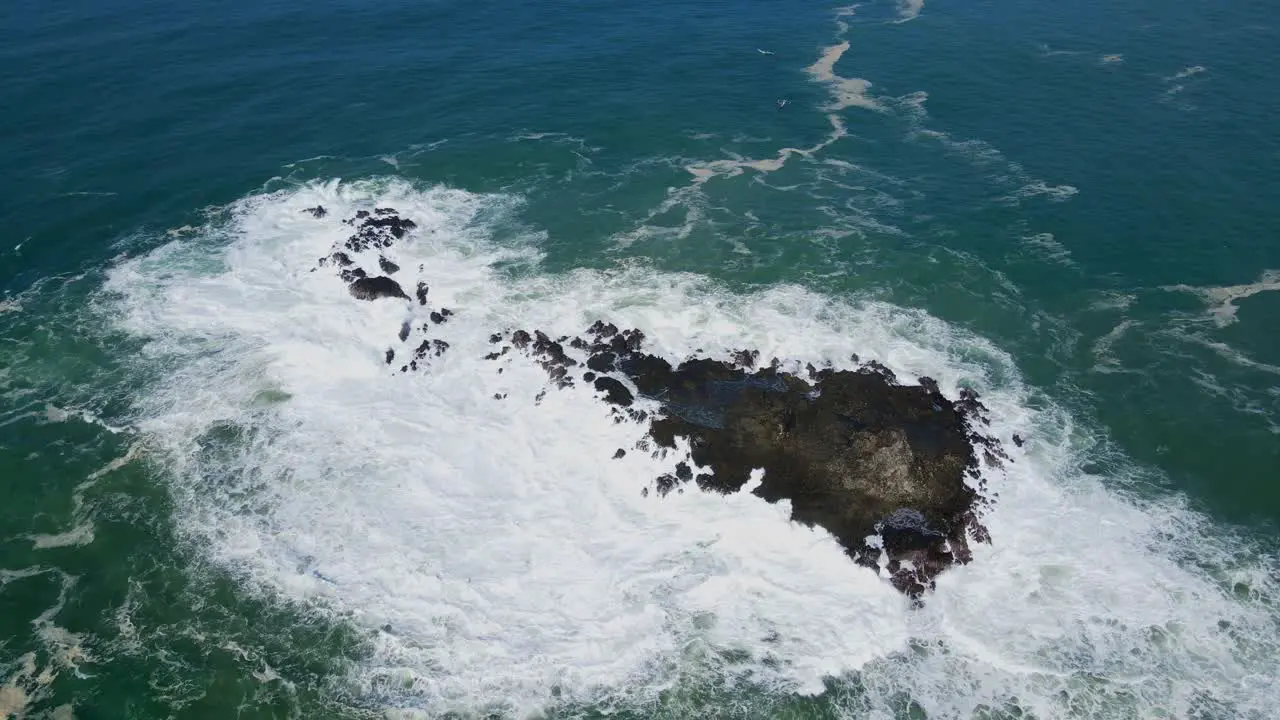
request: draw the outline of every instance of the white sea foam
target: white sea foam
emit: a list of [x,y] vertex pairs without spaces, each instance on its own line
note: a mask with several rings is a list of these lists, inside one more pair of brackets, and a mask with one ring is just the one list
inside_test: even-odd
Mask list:
[[105,421],[91,410],[83,408],[65,408],[46,403],[40,413],[29,413],[33,417],[38,417],[45,422],[60,422],[77,421],[97,426],[110,433],[118,434],[130,431],[128,427],[114,425]]
[[282,167],[292,168],[311,162],[322,160],[330,160],[339,159],[335,156],[323,154],[309,157],[289,163],[285,163]]
[[[1275,565],[1174,502],[1139,505],[1078,468],[1100,453],[1060,410],[1033,410],[1012,360],[997,348],[922,313],[779,286],[750,295],[731,294],[703,278],[636,267],[551,275],[539,270],[535,236],[497,243],[513,199],[373,182],[317,185],[246,199],[217,224],[114,268],[101,301],[117,326],[152,341],[141,362],[162,362],[169,372],[136,398],[140,427],[169,468],[181,532],[253,588],[303,601],[370,629],[378,649],[355,677],[374,699],[431,711],[501,705],[520,715],[548,704],[554,686],[563,698],[588,699],[615,691],[646,698],[674,682],[710,650],[744,649],[753,683],[807,693],[821,692],[823,678],[858,670],[868,695],[856,717],[889,717],[905,692],[931,717],[964,717],[1014,701],[1038,718],[1189,716],[1199,703],[1216,701],[1246,717],[1276,708]],[[973,565],[946,573],[919,612],[871,573],[853,566],[824,532],[791,525],[786,505],[690,492],[661,499],[640,496],[640,489],[667,465],[637,451],[611,461],[614,448],[632,446],[640,429],[613,423],[588,390],[551,391],[537,403],[546,374],[526,362],[483,362],[488,333],[513,326],[575,333],[597,318],[646,329],[654,349],[670,357],[742,346],[801,361],[841,363],[852,352],[882,361],[906,377],[929,373],[951,394],[963,383],[983,391],[997,435],[1028,437],[1006,474],[990,478],[1000,500],[989,521],[995,544],[978,548]],[[339,219],[375,205],[397,207],[421,228],[390,251],[404,285],[414,286],[421,262],[432,302],[458,313],[432,332],[452,345],[425,373],[397,375],[381,357],[407,318],[416,329],[425,309],[397,301],[355,302],[330,270],[308,271],[349,230]],[[300,211],[318,203],[331,211],[320,221]]]
[[1275,375],[1280,375],[1280,366],[1258,361],[1251,358],[1244,353],[1223,342],[1211,340],[1198,334],[1174,330],[1173,334],[1185,340],[1208,348],[1226,360],[1240,366],[1269,373]]
[[[693,177],[692,183],[696,186],[718,177],[735,177],[750,169],[766,174],[782,169],[790,158],[796,155],[809,158],[847,135],[845,124],[837,113],[852,107],[883,111],[884,107],[877,101],[866,94],[872,85],[868,81],[858,78],[844,78],[835,73],[835,66],[850,46],[849,42],[844,41],[823,49],[818,59],[805,70],[812,80],[827,86],[832,100],[822,107],[833,130],[826,137],[809,148],[786,147],[779,149],[773,158],[755,159],[734,157],[689,164],[686,168]],[[835,17],[841,18],[853,15],[857,5],[836,8]],[[923,0],[906,0],[909,4],[917,2],[923,5]],[[735,138],[735,142],[746,142],[751,140]],[[844,22],[838,21],[843,35]]]
[[1183,110],[1194,110],[1196,106],[1182,99],[1182,94],[1190,87],[1194,87],[1205,82],[1207,78],[1198,77],[1207,71],[1206,67],[1197,65],[1183,68],[1175,74],[1162,78],[1167,86],[1160,97],[1162,102],[1180,101],[1176,104]]
[[1280,290],[1280,270],[1263,270],[1256,282],[1238,285],[1215,287],[1199,287],[1182,284],[1166,287],[1166,290],[1192,293],[1200,296],[1207,303],[1209,315],[1217,326],[1224,327],[1236,322],[1238,309],[1237,302],[1259,293]]
[[590,146],[585,139],[561,132],[541,132],[523,131],[512,134],[505,140],[512,143],[525,142],[545,142],[553,144],[573,146],[582,152],[590,153],[597,151],[601,148]]
[[1023,199],[1041,196],[1048,197],[1051,201],[1062,202],[1078,194],[1078,189],[1070,185],[1050,185],[1042,180],[1035,180],[1022,186],[1004,198],[1009,202],[1016,202]]
[[[836,113],[849,107],[859,107],[878,110],[884,109],[875,101],[865,95],[871,84],[858,78],[843,78],[835,74],[834,66],[849,47],[848,41],[824,49],[817,61],[805,70],[812,79],[829,87],[833,101],[824,107],[832,130],[827,136],[809,148],[786,147],[779,149],[773,158],[751,159],[737,156],[710,161],[691,163],[685,168],[693,177],[692,185],[696,186],[715,178],[731,178],[742,174],[749,169],[765,174],[778,171],[794,156],[811,157],[849,134],[843,120]],[[837,16],[852,15],[855,6],[839,9]],[[665,212],[671,208],[661,207],[659,212]],[[749,141],[735,138],[739,142]]]
[[[641,240],[655,238],[687,239],[705,218],[706,201],[699,187],[705,182],[721,174],[728,177],[743,173],[742,168],[710,163],[705,166],[691,165],[685,168],[695,177],[689,184],[668,189],[664,200],[648,212],[634,229],[615,235],[616,247],[627,248]],[[654,224],[655,219],[668,217],[674,213],[683,213],[680,225]]]
[[[992,178],[1004,184],[1017,186],[1011,192],[999,199],[1002,203],[1016,204],[1030,198],[1046,197],[1055,202],[1063,202],[1078,194],[1078,188],[1068,184],[1052,185],[1042,179],[1033,177],[1020,163],[1010,160],[999,150],[985,141],[976,139],[956,140],[947,133],[918,126],[914,132],[915,136],[939,143],[948,151],[966,159],[977,167],[996,168],[999,174]],[[927,115],[922,103],[902,105],[910,108],[918,123],[922,123]]]
[[899,18],[896,22],[900,23],[912,20],[919,16],[924,6],[924,0],[898,0],[898,10]]
[[805,70],[814,80],[827,86],[833,100],[824,108],[831,112],[836,112],[852,107],[857,107],[874,110],[883,110],[881,104],[867,95],[872,85],[869,81],[859,78],[845,78],[835,73],[835,66],[850,47],[849,41],[844,41],[823,50],[818,60]]
[[[1060,57],[1079,56],[1086,55],[1088,51],[1080,50],[1068,50],[1054,49],[1044,43],[1040,43],[1038,46],[1042,57]],[[1099,65],[1123,64],[1125,58],[1123,53],[1106,53],[1096,57]]]
[[1124,370],[1119,360],[1115,357],[1113,350],[1115,343],[1131,329],[1140,323],[1131,319],[1124,319],[1094,343],[1092,351],[1096,363],[1092,368],[1093,372],[1107,373],[1130,372]]
[[41,534],[30,536],[35,549],[45,549],[87,545],[93,542],[95,538],[94,526],[91,520],[78,519],[77,524],[67,531],[54,534]]
[[848,32],[849,26],[848,22],[845,18],[854,16],[859,5],[857,4],[837,7],[833,11],[833,15],[836,19],[835,23],[837,27],[838,36],[843,36]]
[[1182,69],[1173,75],[1165,78],[1166,82],[1174,82],[1195,76],[1205,72],[1206,68],[1202,66],[1189,66]]
[[1075,265],[1071,257],[1071,252],[1051,233],[1038,233],[1021,238],[1023,245],[1029,249],[1047,260],[1071,267]]
[[11,585],[16,584],[20,589],[25,581],[50,575],[58,579],[60,586],[57,600],[30,622],[41,645],[39,652],[28,652],[10,662],[0,662],[0,718],[28,718],[28,708],[49,696],[51,686],[63,670],[77,671],[80,665],[91,660],[83,647],[83,637],[55,624],[54,619],[65,606],[71,590],[76,584],[76,578],[56,568],[34,566],[15,570],[0,568],[0,593],[8,592]]
[[1095,311],[1121,311],[1129,309],[1137,298],[1136,294],[1111,291],[1098,291],[1096,295],[1097,299],[1090,303],[1089,309]]
[[196,232],[199,229],[190,225],[184,225],[179,227],[166,230],[166,235],[173,237],[179,237],[185,234]]
[[825,138],[809,148],[794,148],[788,147],[778,150],[775,157],[764,159],[750,159],[734,157],[690,164],[686,168],[694,177],[694,184],[701,184],[717,177],[729,178],[738,176],[748,169],[752,169],[762,173],[770,173],[781,169],[793,155],[809,158],[848,134],[843,121],[836,114],[830,114],[826,117],[833,128]]
[[[142,451],[141,444],[133,444],[126,453],[90,474],[85,481],[78,484],[72,492],[72,513],[73,523],[70,528],[59,533],[45,534],[34,534],[29,536],[35,549],[45,549],[87,545],[93,542],[95,538],[94,522],[86,505],[84,494],[103,476],[117,470],[136,459]],[[50,408],[51,413],[55,408]]]
[[1080,55],[1084,51],[1074,50],[1070,50],[1052,49],[1047,43],[1040,43],[1038,46],[1042,56],[1048,57]]
[[30,699],[28,693],[28,685],[32,683],[37,670],[35,653],[28,653],[19,660],[17,665],[10,670],[0,688],[0,717],[11,718],[16,718],[24,716]]

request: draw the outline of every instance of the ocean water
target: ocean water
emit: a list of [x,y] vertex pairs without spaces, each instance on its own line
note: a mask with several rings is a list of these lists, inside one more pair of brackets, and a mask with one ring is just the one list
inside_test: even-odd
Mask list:
[[[1277,11],[1263,2],[870,2],[848,7],[810,3],[238,2],[199,4],[75,0],[52,6],[20,1],[0,7],[0,544],[0,716],[59,718],[1036,718],[1273,718],[1280,712],[1280,148]],[[990,471],[992,540],[915,607],[873,574],[851,564],[826,532],[789,523],[787,508],[743,495],[641,495],[662,464],[640,453],[609,459],[637,437],[583,390],[546,393],[538,367],[481,362],[494,329],[521,326],[576,333],[597,318],[643,328],[666,357],[752,346],[793,363],[847,363],[851,354],[983,394],[996,436],[1027,438],[1003,471]],[[438,330],[452,347],[423,374],[395,375],[382,362],[387,340],[424,308],[354,301],[336,277],[309,270],[348,230],[340,220],[375,206],[394,206],[420,226],[390,257],[457,314]]]

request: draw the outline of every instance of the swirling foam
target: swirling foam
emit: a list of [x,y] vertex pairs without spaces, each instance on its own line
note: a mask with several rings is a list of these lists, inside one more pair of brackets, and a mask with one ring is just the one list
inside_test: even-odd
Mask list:
[[[523,716],[554,702],[653,697],[692,672],[714,672],[699,659],[734,650],[746,658],[729,664],[766,689],[818,694],[827,678],[855,675],[864,691],[847,709],[854,716],[889,717],[907,696],[931,717],[969,717],[986,709],[1016,706],[1041,718],[1187,716],[1201,707],[1224,707],[1247,718],[1277,707],[1275,565],[1174,501],[1139,503],[1080,470],[1080,463],[1106,455],[1058,409],[1036,410],[1008,355],[921,312],[833,298],[785,285],[742,296],[697,276],[659,273],[640,267],[549,275],[538,269],[537,235],[520,235],[511,215],[516,199],[393,183],[317,184],[243,200],[207,228],[112,269],[101,302],[116,326],[151,342],[142,363],[168,371],[136,398],[138,426],[168,463],[179,524],[188,538],[250,586],[366,627],[378,650],[353,678],[375,701],[428,711],[488,708]],[[743,346],[802,361],[841,363],[852,352],[882,361],[903,375],[930,374],[951,394],[963,383],[983,391],[997,434],[1029,437],[1006,474],[990,479],[1000,501],[988,520],[995,544],[977,548],[974,564],[945,574],[920,612],[873,575],[852,565],[826,533],[790,524],[786,506],[692,492],[657,500],[639,491],[665,465],[637,451],[611,461],[615,447],[632,447],[638,428],[614,423],[583,388],[535,397],[547,380],[539,368],[513,361],[501,375],[485,360],[488,333],[512,326],[576,333],[597,318],[646,329],[654,348],[673,358]],[[420,224],[420,232],[390,251],[409,287],[421,263],[433,303],[458,313],[434,331],[453,345],[426,373],[396,375],[382,354],[406,318],[418,325],[420,308],[391,301],[357,302],[329,271],[309,272],[318,257],[350,231],[338,219],[374,205],[396,207]],[[331,211],[322,221],[300,211],[318,203]]]
[[1280,290],[1280,270],[1267,269],[1263,271],[1255,282],[1241,285],[1214,287],[1197,287],[1184,284],[1166,287],[1165,290],[1192,293],[1201,297],[1208,307],[1209,316],[1218,327],[1225,327],[1237,321],[1238,302],[1260,293]]

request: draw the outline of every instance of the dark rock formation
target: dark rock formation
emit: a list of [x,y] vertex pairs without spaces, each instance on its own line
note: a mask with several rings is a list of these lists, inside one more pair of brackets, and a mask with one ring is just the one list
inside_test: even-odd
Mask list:
[[[805,368],[804,377],[779,370],[779,361],[755,370],[759,351],[737,350],[729,362],[692,358],[675,367],[663,358],[641,352],[644,333],[598,322],[568,345],[586,350],[589,381],[615,408],[616,419],[643,422],[649,415],[632,407],[636,393],[659,403],[662,411],[649,422],[648,435],[636,447],[659,456],[678,450],[680,440],[690,448],[687,457],[654,481],[654,489],[660,497],[691,484],[704,491],[727,493],[741,491],[756,468],[765,472],[753,493],[769,502],[790,500],[793,520],[829,530],[856,563],[878,570],[881,564],[895,588],[918,598],[948,566],[970,562],[969,542],[988,540],[978,517],[983,505],[977,451],[994,466],[1007,459],[996,441],[972,429],[985,423],[985,410],[972,391],[963,391],[956,403],[945,398],[934,380],[922,377],[919,385],[900,385],[891,369],[871,360],[852,370]],[[580,364],[542,333],[513,332],[511,344],[536,357],[557,386],[565,386],[568,370]]]
[[632,392],[622,383],[611,377],[605,376],[594,379],[594,387],[599,391],[605,393],[605,399],[609,402],[621,406],[628,406],[632,405],[634,398]]
[[349,292],[358,299],[367,300],[373,300],[381,298],[396,298],[409,299],[398,283],[386,276],[372,277],[359,277],[351,281],[349,285]]
[[[659,497],[691,488],[724,494],[743,490],[755,470],[763,470],[762,480],[751,492],[768,502],[789,501],[793,520],[828,530],[856,563],[877,570],[902,592],[918,599],[947,567],[971,561],[970,543],[990,541],[979,517],[988,505],[980,466],[998,467],[1009,458],[997,440],[983,433],[987,410],[973,390],[961,390],[956,400],[946,398],[935,380],[922,376],[916,385],[901,384],[893,371],[872,359],[844,370],[807,364],[787,371],[776,357],[764,364],[757,349],[728,350],[728,360],[694,357],[677,364],[643,351],[645,333],[597,320],[582,336],[553,337],[539,330],[492,333],[488,342],[499,347],[484,359],[509,363],[513,356],[527,356],[545,370],[554,388],[573,388],[579,378],[610,406],[613,422],[640,424],[646,431],[634,448],[656,458],[675,456],[670,470],[655,478],[651,487]],[[357,299],[402,298],[413,315],[400,326],[402,372],[425,370],[451,346],[444,338],[427,336],[448,331],[453,310],[428,307],[428,285],[418,280],[413,299],[389,275],[401,269],[381,254],[417,226],[390,208],[376,208],[344,221],[356,231],[317,265],[334,267]],[[398,354],[388,347],[384,360],[390,366]],[[546,387],[536,394],[535,405],[545,397]],[[627,456],[618,448],[614,460]]]
[[352,252],[360,252],[370,249],[381,249],[389,247],[397,240],[403,238],[409,230],[416,228],[416,224],[410,220],[399,217],[392,208],[380,208],[371,214],[367,211],[358,211],[355,217],[344,222],[356,227],[358,231],[345,242],[345,247]]
[[[400,285],[387,276],[399,271],[400,267],[380,254],[377,259],[378,267],[384,275],[371,277],[367,269],[359,265],[353,257],[371,249],[379,250],[389,247],[417,225],[410,220],[401,218],[392,209],[380,208],[371,213],[363,210],[344,222],[356,228],[356,232],[329,255],[319,260],[318,267],[324,267],[331,264],[339,269],[339,275],[348,285],[350,293],[358,299],[371,300],[382,298],[409,299]],[[328,212],[321,206],[304,210],[317,218],[323,218]],[[425,304],[426,285],[419,284],[418,295],[420,303]]]
[[[538,359],[539,363],[546,371],[556,385],[562,388],[573,386],[573,381],[568,374],[569,368],[579,364],[567,355],[561,342],[552,340],[541,331],[535,331],[530,349],[531,354]],[[598,388],[601,380],[596,380]]]

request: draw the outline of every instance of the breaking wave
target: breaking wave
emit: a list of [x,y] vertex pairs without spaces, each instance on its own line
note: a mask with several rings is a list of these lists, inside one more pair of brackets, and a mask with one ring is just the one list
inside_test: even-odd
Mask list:
[[[1141,498],[1126,479],[1133,471],[1058,405],[1024,385],[1011,357],[986,341],[920,312],[783,285],[739,293],[696,275],[658,272],[640,264],[551,274],[540,268],[539,234],[519,224],[519,198],[378,180],[316,183],[246,198],[157,249],[113,267],[97,304],[114,328],[147,342],[136,364],[153,382],[135,394],[133,420],[169,480],[181,536],[253,592],[303,603],[315,613],[362,628],[377,650],[348,678],[371,703],[427,715],[480,709],[524,717],[558,704],[655,702],[661,693],[704,677],[730,678],[769,693],[823,695],[849,717],[894,717],[915,706],[931,717],[1262,717],[1278,704],[1273,661],[1280,651],[1275,558],[1185,507],[1177,498]],[[545,393],[546,375],[534,365],[485,363],[489,332],[514,326],[579,333],[596,318],[646,330],[652,351],[673,358],[745,347],[799,362],[846,364],[851,353],[880,361],[903,376],[930,375],[950,394],[965,385],[982,392],[997,436],[1028,438],[1004,472],[989,479],[999,501],[987,520],[994,542],[975,548],[975,563],[946,572],[919,610],[873,574],[852,564],[826,532],[791,524],[788,508],[744,494],[644,497],[640,491],[662,468],[643,452],[612,460],[614,449],[635,443],[636,427],[614,422],[586,388]],[[421,320],[413,303],[355,301],[333,273],[309,271],[350,230],[340,220],[376,206],[394,206],[419,229],[387,252],[389,260],[429,282],[432,300],[456,313],[438,331],[451,347],[423,373],[399,374],[383,360],[389,337]],[[330,210],[326,219],[302,212],[317,204]]]

